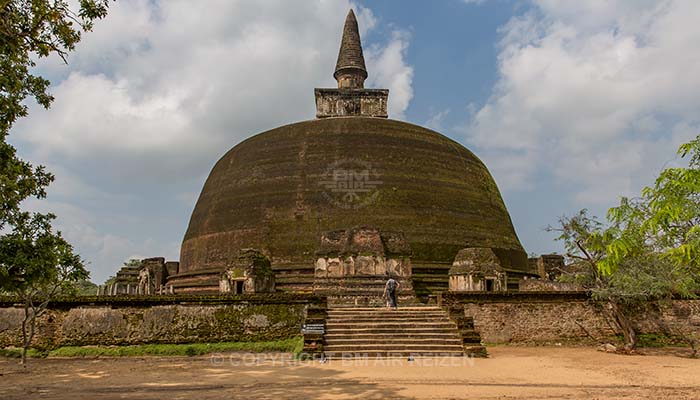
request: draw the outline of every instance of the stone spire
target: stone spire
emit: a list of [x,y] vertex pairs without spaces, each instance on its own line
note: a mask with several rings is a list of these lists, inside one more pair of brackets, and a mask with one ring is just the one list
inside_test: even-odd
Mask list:
[[345,20],[342,39],[335,70],[334,77],[338,83],[338,88],[364,88],[364,82],[368,75],[365,65],[357,21],[354,13],[351,8]]
[[387,118],[387,103],[389,91],[385,89],[364,89],[364,82],[368,76],[363,55],[357,21],[352,8],[346,17],[340,49],[335,69],[334,76],[338,83],[338,88],[318,88],[314,89],[316,102],[316,118],[345,117],[351,116]]

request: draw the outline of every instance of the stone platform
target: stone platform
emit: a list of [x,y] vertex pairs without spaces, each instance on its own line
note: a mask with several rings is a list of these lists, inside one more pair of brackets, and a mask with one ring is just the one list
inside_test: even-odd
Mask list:
[[[385,286],[387,279],[385,275],[370,275],[366,276],[352,276],[340,278],[318,278],[314,279],[313,293],[319,295],[327,297],[329,305],[335,307],[353,307],[357,306],[370,307],[378,307],[386,305],[386,301],[383,296]],[[410,278],[398,279],[400,286],[397,293],[397,297],[399,305],[421,305],[421,302],[416,298],[411,279]]]
[[[484,356],[486,350],[481,346],[479,336],[471,326],[470,335],[464,336],[464,329],[449,318],[447,313],[439,307],[429,306],[412,306],[410,307],[400,307],[396,310],[387,309],[382,307],[331,307],[328,311],[328,316],[324,338],[324,352],[326,357],[337,358],[420,357],[459,357],[467,355]],[[464,337],[469,337],[466,343]]]

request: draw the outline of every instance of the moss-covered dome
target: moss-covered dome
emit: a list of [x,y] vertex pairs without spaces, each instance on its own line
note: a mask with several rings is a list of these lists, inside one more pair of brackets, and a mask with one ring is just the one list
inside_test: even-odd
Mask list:
[[458,143],[438,133],[412,124],[382,118],[338,117],[301,122],[280,127],[254,136],[235,146],[218,161],[207,180],[194,209],[182,246],[179,272],[171,282],[184,284],[189,281],[186,277],[222,271],[237,258],[240,249],[251,248],[258,249],[268,256],[278,274],[278,287],[302,288],[313,276],[313,266],[322,233],[361,226],[373,227],[382,231],[402,233],[409,243],[415,272],[419,275],[421,266],[445,265],[444,278],[458,251],[466,247],[487,247],[493,249],[505,268],[527,271],[527,259],[495,183],[484,164],[471,152]]

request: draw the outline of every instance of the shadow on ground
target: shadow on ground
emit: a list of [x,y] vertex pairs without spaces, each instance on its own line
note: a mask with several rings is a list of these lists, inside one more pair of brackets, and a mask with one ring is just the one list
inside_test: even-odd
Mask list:
[[162,399],[195,398],[199,399],[234,398],[316,399],[329,398],[398,399],[405,398],[393,389],[343,376],[344,372],[328,364],[321,364],[317,361],[272,360],[262,357],[257,359],[253,356],[227,355],[214,357],[172,358],[52,359],[32,359],[27,369],[18,366],[16,360],[6,359],[0,361],[3,385],[3,400],[36,398],[76,400],[89,399]]

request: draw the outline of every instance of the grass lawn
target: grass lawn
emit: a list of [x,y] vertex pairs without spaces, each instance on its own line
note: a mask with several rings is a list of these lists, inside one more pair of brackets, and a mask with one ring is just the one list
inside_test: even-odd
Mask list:
[[[240,351],[253,352],[291,352],[297,354],[301,353],[303,345],[302,337],[295,337],[289,339],[260,342],[228,342],[206,343],[174,344],[154,344],[111,346],[65,346],[49,351],[42,351],[35,349],[29,349],[28,356],[37,358],[52,357],[87,357],[106,356],[110,357],[121,356],[142,356],[146,355],[169,356],[193,356],[214,353]],[[0,356],[17,358],[21,356],[21,348],[0,349]]]

